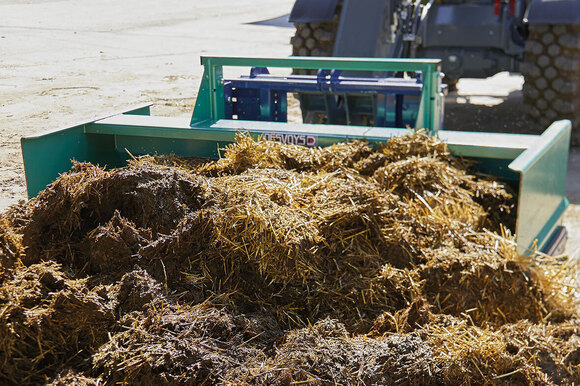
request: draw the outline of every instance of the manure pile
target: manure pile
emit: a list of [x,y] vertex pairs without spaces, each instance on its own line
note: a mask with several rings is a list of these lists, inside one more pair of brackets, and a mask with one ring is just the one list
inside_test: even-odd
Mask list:
[[578,384],[580,380],[580,338],[573,268],[564,260],[538,256],[533,261],[519,257],[509,235],[514,226],[516,198],[508,186],[470,173],[468,166],[451,156],[444,144],[419,132],[393,139],[377,149],[360,140],[315,150],[240,136],[215,162],[164,156],[135,158],[126,168],[108,170],[81,162],[34,198],[0,214],[0,383],[17,384],[321,384]]

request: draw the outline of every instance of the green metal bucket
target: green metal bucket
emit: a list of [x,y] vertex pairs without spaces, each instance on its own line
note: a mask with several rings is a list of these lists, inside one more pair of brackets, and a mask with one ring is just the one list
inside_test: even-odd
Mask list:
[[84,161],[112,168],[123,166],[131,155],[166,154],[213,159],[218,158],[218,150],[234,141],[236,132],[245,131],[257,136],[291,136],[297,141],[311,139],[319,146],[325,146],[348,139],[365,139],[372,143],[388,141],[390,137],[408,134],[407,129],[352,126],[301,124],[281,122],[261,122],[223,119],[223,107],[220,102],[223,97],[222,65],[241,66],[288,67],[380,71],[423,71],[424,78],[431,80],[424,82],[421,101],[419,127],[425,127],[446,142],[454,155],[476,160],[479,169],[513,185],[518,188],[518,200],[516,236],[520,253],[527,253],[536,245],[541,250],[548,250],[553,243],[555,231],[568,204],[565,194],[568,152],[571,130],[571,121],[556,121],[541,135],[524,135],[493,133],[480,133],[439,130],[438,114],[442,101],[436,85],[440,76],[437,60],[339,59],[330,58],[296,59],[202,58],[205,70],[193,116],[189,122],[174,118],[150,116],[149,106],[144,106],[100,119],[21,139],[29,198],[35,196],[62,173],[70,170],[71,160]]

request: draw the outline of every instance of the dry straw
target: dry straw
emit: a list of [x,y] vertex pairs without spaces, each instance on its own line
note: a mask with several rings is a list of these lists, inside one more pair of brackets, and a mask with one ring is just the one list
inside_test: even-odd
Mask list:
[[312,149],[258,140],[242,133],[217,161],[185,159],[169,155],[136,158],[125,168],[110,170],[80,162],[32,200],[0,216],[0,379],[9,382],[100,382],[297,384],[416,383],[571,383],[579,381],[580,339],[577,328],[576,269],[567,259],[537,255],[531,259],[521,259],[509,234],[515,223],[516,192],[489,177],[473,174],[468,163],[453,157],[443,143],[418,131],[376,147],[360,140]]

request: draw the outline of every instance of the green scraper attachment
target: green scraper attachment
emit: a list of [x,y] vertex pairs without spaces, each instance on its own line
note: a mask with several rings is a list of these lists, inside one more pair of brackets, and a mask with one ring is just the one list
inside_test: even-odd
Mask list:
[[[445,141],[453,155],[476,160],[479,169],[518,188],[516,236],[520,253],[527,253],[535,246],[550,254],[559,253],[566,234],[559,226],[562,215],[568,204],[565,194],[567,161],[571,129],[570,121],[556,121],[541,135],[521,135],[497,133],[478,133],[442,130],[443,94],[439,61],[428,59],[298,58],[280,59],[203,57],[204,72],[193,115],[191,120],[150,116],[149,106],[145,106],[59,130],[22,138],[22,149],[29,197],[35,196],[62,173],[71,169],[71,159],[112,167],[124,166],[130,154],[135,156],[152,153],[217,159],[219,149],[233,142],[237,131],[246,131],[254,135],[309,146],[324,146],[350,139],[365,139],[372,143],[388,141],[390,137],[408,134],[407,124],[413,128],[423,128]],[[342,124],[307,124],[286,122],[286,94],[295,92],[311,95],[328,119]],[[407,73],[406,77],[378,79],[341,77],[341,71],[362,71],[375,74]],[[320,70],[317,76],[272,75],[265,69],[295,68]],[[233,79],[224,79],[224,67],[251,67],[250,76]],[[358,125],[362,116],[371,126]]]

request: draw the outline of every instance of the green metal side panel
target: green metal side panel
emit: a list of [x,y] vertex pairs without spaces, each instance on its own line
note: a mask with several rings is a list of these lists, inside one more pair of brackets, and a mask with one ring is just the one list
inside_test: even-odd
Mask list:
[[561,216],[569,203],[565,196],[568,155],[571,131],[571,122],[567,120],[555,122],[541,135],[534,145],[529,148],[509,165],[510,169],[520,173],[520,182],[518,198],[518,219],[516,232],[519,252],[523,254],[528,253],[536,241],[540,250],[544,247],[555,227],[559,224]]
[[[21,145],[27,185],[27,193],[29,198],[34,197],[49,184],[57,178],[59,174],[64,173],[70,170],[72,160],[93,162],[107,167],[117,167],[122,165],[123,161],[114,150],[116,146],[114,136],[104,136],[87,134],[85,130],[88,123],[82,123],[68,128],[46,132],[42,134],[21,138]],[[122,114],[144,116],[149,115],[150,109],[148,103],[120,113]]]
[[85,125],[80,125],[39,136],[22,138],[21,142],[27,187],[28,198],[34,197],[49,184],[57,178],[59,174],[69,171],[73,160],[94,162],[101,165],[111,167],[117,167],[122,165],[122,161],[113,151],[115,147],[115,138],[110,136],[85,135]]
[[70,169],[71,165],[71,159],[77,159],[79,160],[88,158],[86,145],[87,139],[84,132],[84,126],[80,125],[46,134],[38,136],[25,137],[21,139],[21,143],[27,186],[27,191],[29,198],[34,197],[50,183],[60,174]]

